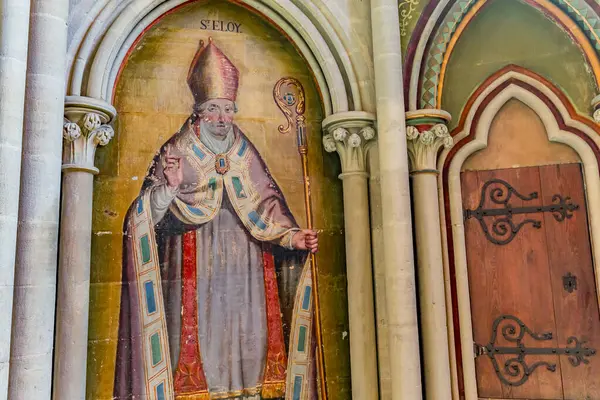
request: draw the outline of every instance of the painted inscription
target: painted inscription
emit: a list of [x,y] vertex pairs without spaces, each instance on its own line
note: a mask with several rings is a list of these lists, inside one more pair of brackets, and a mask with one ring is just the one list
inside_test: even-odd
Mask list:
[[[187,74],[187,83],[194,99],[192,112],[180,128],[156,153],[138,195],[125,218],[123,277],[129,280],[122,293],[113,399],[138,397],[137,388],[149,388],[157,396],[143,395],[147,399],[281,399],[316,400],[316,393],[312,312],[310,307],[314,294],[309,255],[318,251],[318,233],[298,224],[284,196],[258,150],[235,122],[240,73],[237,67],[209,36],[207,43],[202,39]],[[171,282],[168,290],[159,291],[164,282]],[[277,273],[297,269],[295,274]]]
[[209,30],[226,32],[241,33],[241,24],[233,21],[214,20],[208,19],[204,19],[200,21],[201,25],[201,29],[205,30]]

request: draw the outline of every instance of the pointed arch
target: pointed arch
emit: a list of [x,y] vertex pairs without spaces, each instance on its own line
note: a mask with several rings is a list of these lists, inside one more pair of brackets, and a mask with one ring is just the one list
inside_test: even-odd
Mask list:
[[474,361],[470,295],[467,268],[467,260],[460,175],[461,167],[470,155],[487,147],[489,130],[494,118],[505,104],[513,98],[521,101],[539,116],[545,128],[548,141],[569,146],[576,152],[581,160],[586,191],[585,195],[590,229],[590,237],[597,287],[600,287],[600,211],[590,205],[600,203],[600,127],[589,118],[578,115],[574,107],[565,95],[549,81],[530,71],[514,65],[509,65],[489,77],[472,95],[464,109],[457,127],[452,133],[456,144],[451,150],[443,152],[437,165],[442,172],[440,176],[440,197],[445,269],[448,277],[446,285],[448,309],[453,310],[449,326],[453,326],[449,335],[454,338],[455,363],[453,369],[466,400],[478,400]]
[[[141,35],[147,31],[158,19],[184,5],[198,0],[83,0],[80,7],[90,11],[84,15],[76,10],[72,13],[86,21],[72,32],[68,52],[67,79],[68,83],[67,94],[97,98],[110,102],[113,94],[114,85],[120,68],[130,49]],[[318,22],[324,18],[319,15],[308,14],[305,9],[301,10],[290,0],[231,0],[258,14],[287,36],[307,62],[321,92],[326,116],[338,112],[361,109],[362,103],[357,79],[347,51],[334,31],[317,29]]]
[[[405,68],[405,86],[408,110],[415,110],[421,108],[441,108],[441,101],[444,85],[446,67],[457,42],[475,16],[488,4],[491,0],[432,0],[424,10],[418,22],[408,47]],[[592,0],[518,0],[541,11],[570,36],[573,41],[581,50],[594,76],[597,89],[600,89],[600,58],[598,54],[600,50],[600,4]]]

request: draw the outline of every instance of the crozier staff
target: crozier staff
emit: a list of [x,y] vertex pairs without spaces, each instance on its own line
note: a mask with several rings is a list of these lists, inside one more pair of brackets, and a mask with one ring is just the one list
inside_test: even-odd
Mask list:
[[[246,399],[250,400],[283,398],[295,388],[303,394],[301,399],[316,399],[314,344],[312,339],[311,284],[310,271],[305,265],[308,253],[319,250],[316,231],[299,228],[282,193],[255,147],[234,122],[239,71],[210,39],[206,47],[202,42],[189,70],[187,81],[195,100],[194,111],[179,131],[162,146],[152,162],[139,195],[128,212],[125,223],[123,279],[114,397],[125,400],[135,396],[170,399],[183,396],[187,399]],[[302,369],[303,380],[290,372]]]
[[[210,149],[215,153],[224,153],[231,148],[234,139],[233,130],[233,119],[237,109],[233,101],[226,99],[213,99],[205,102],[198,106],[197,117],[200,119],[201,129],[206,134],[200,137],[201,141]],[[166,166],[164,170],[164,174],[167,185],[172,194],[177,192],[183,180],[183,172],[180,161],[182,157],[171,154],[172,146],[168,144],[165,155]],[[309,250],[313,253],[316,253],[318,249],[317,231],[305,229],[296,232],[292,238],[292,248],[300,250]]]

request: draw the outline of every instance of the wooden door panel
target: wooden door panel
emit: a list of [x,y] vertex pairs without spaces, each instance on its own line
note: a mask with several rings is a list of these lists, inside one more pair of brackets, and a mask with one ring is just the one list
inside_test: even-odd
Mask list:
[[[503,246],[493,245],[496,252],[498,247],[503,247],[502,251],[506,256],[502,268],[506,268],[506,263],[514,262],[513,274],[503,276],[515,289],[510,292],[511,300],[511,309],[502,313],[516,316],[534,333],[538,334],[555,331],[557,322],[552,312],[553,302],[552,292],[547,289],[550,285],[549,262],[546,252],[547,244],[543,229],[527,224],[522,227],[511,243]],[[518,386],[503,385],[503,394],[505,398],[518,399],[562,399],[562,386],[559,378],[561,366],[557,356],[534,356],[525,358],[525,363],[530,367],[536,362],[544,362],[556,366],[555,373],[542,366],[538,367],[527,380],[525,384]],[[536,167],[497,171],[501,177],[505,174],[507,183],[514,182],[516,190],[523,195],[529,196],[533,192],[539,192],[541,187],[539,171]],[[525,333],[523,343],[525,347],[548,348],[556,347],[557,343],[556,339],[540,341]],[[542,198],[518,202],[510,200],[515,207],[534,206],[543,206]],[[540,214],[531,213],[513,217],[517,223],[526,220],[540,221]],[[515,343],[498,341],[500,345],[515,346]],[[499,359],[506,362],[515,356],[504,356]]]
[[[579,164],[569,164],[540,167],[540,175],[542,186],[542,196],[545,204],[551,204],[555,193],[571,197],[573,203],[579,205],[579,209],[573,212],[571,218],[567,218],[563,221],[557,221],[551,213],[544,213],[545,230],[548,246],[548,254],[557,327],[556,337],[560,346],[565,347],[570,336],[574,336],[580,339],[589,341],[586,345],[596,349],[600,348],[600,326],[592,257],[591,255],[583,180]],[[572,366],[565,355],[560,357],[564,395],[564,399],[600,399],[600,357],[589,357],[589,365],[582,364],[576,367]],[[564,289],[563,277],[569,273],[576,277],[577,288],[571,292]]]
[[[546,237],[543,229],[538,229],[526,223],[509,243],[501,245],[492,242],[486,237],[478,220],[471,218],[465,221],[466,244],[474,339],[476,343],[487,344],[491,339],[493,322],[501,315],[511,315],[517,317],[534,332],[557,331],[553,307],[549,262],[546,253]],[[486,356],[481,356],[476,359],[478,389],[480,397],[514,399],[562,399],[561,367],[557,356],[531,356],[524,360],[530,365],[539,361],[556,364],[557,372],[551,372],[542,367],[535,370],[522,386],[510,386],[502,383],[495,372],[490,359]],[[526,196],[533,192],[541,192],[539,169],[535,167],[490,171],[464,172],[462,176],[463,205],[465,209],[477,209],[481,198],[481,190],[485,183],[493,179],[500,179],[509,183],[521,194]],[[527,347],[557,347],[556,338],[539,342],[526,335],[522,343]],[[510,201],[511,207],[542,206],[542,198],[524,201],[513,195]],[[485,194],[484,208],[492,209],[505,207],[489,201],[492,188],[502,188],[506,194],[506,187],[494,184]],[[522,214],[512,217],[515,226],[528,219],[541,219],[540,214]],[[516,345],[503,339],[500,328],[496,345],[510,347]],[[515,356],[496,356],[500,369],[504,369],[504,363]],[[497,217],[484,218],[489,230]],[[504,377],[514,381],[505,372]]]
[[[468,268],[468,274],[469,282],[481,282],[476,288],[471,285],[470,292],[472,311],[474,340],[479,343],[484,343],[489,340],[490,334],[489,328],[492,324],[492,318],[490,317],[500,300],[496,291],[485,291],[489,288],[494,287],[497,280],[496,269],[495,265],[486,272],[483,268]],[[489,361],[482,358],[475,359],[477,374],[478,393],[483,393],[487,396],[502,397],[502,383],[497,379],[492,365]],[[476,220],[470,219],[465,222],[465,230],[467,250],[467,266],[476,265],[479,261],[480,255],[485,254],[487,247],[486,240],[478,229],[481,228]],[[480,190],[483,185],[478,173],[462,173],[462,186],[463,208],[475,209],[479,202]],[[491,265],[495,264],[496,258],[491,257],[487,262]],[[483,297],[487,301],[480,301]]]

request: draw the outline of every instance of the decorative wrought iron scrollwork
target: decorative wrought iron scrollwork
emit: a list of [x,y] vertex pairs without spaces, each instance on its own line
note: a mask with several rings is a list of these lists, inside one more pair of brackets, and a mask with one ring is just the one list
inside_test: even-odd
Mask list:
[[[543,206],[514,207],[509,203],[514,196],[525,202],[531,201],[538,198],[538,192],[533,192],[526,196],[521,194],[506,181],[499,179],[493,179],[486,182],[481,189],[480,202],[475,210],[465,209],[464,214],[465,220],[472,218],[477,219],[487,239],[491,242],[498,245],[505,245],[511,242],[517,234],[525,225],[529,224],[538,229],[541,228],[541,220],[527,218],[517,223],[513,219],[513,215],[550,212],[556,221],[561,222],[572,217],[574,211],[578,209],[579,205],[573,203],[570,197],[564,197],[556,193],[552,198],[552,204]],[[501,205],[503,208],[484,208],[489,188],[489,200],[494,204]],[[496,217],[490,227],[485,219],[487,217]]]
[[[489,357],[496,373],[501,382],[510,386],[519,386],[525,383],[536,369],[543,366],[549,371],[556,372],[556,364],[543,361],[539,361],[529,365],[524,358],[528,355],[567,355],[570,363],[573,367],[589,363],[588,358],[596,354],[595,349],[584,346],[586,342],[572,336],[567,339],[567,347],[561,348],[551,348],[547,347],[539,348],[526,347],[522,342],[526,335],[537,341],[547,341],[553,338],[552,333],[546,332],[539,334],[532,331],[517,317],[510,315],[502,315],[494,321],[490,342],[484,346],[475,343],[474,348],[476,357],[484,355]],[[498,346],[496,342],[498,337],[498,329],[502,323],[506,323],[501,328],[500,332],[504,340],[516,345],[512,347]],[[515,355],[504,362],[503,368],[501,368],[497,359],[497,355]]]

